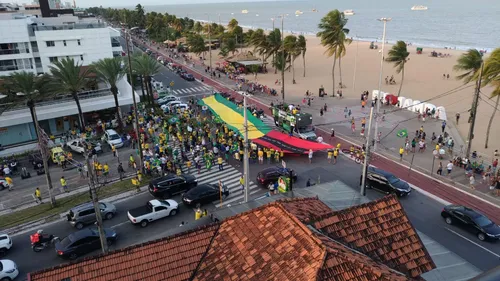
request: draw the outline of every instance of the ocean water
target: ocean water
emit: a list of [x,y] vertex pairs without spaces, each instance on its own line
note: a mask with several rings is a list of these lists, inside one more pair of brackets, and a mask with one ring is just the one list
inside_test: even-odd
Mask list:
[[[491,50],[500,46],[500,0],[396,0],[351,0],[347,1],[329,0],[315,0],[311,1],[286,1],[190,4],[186,5],[169,5],[145,6],[146,11],[166,12],[181,17],[187,17],[203,21],[209,21],[226,24],[234,17],[242,27],[272,29],[273,23],[271,19],[285,13],[284,30],[299,34],[316,34],[319,21],[329,11],[335,9],[342,11],[349,9],[354,10],[355,15],[349,16],[347,26],[350,30],[349,36],[364,41],[380,41],[383,33],[383,24],[376,19],[384,17],[393,18],[387,25],[386,35],[387,41],[392,42],[403,40],[414,45],[429,47],[444,47],[460,49],[473,48]],[[429,8],[425,11],[411,11],[413,5],[423,5]],[[281,19],[275,19],[275,27],[281,28]],[[242,11],[247,9],[248,13],[243,15]],[[300,15],[296,16],[296,11],[302,11]]]

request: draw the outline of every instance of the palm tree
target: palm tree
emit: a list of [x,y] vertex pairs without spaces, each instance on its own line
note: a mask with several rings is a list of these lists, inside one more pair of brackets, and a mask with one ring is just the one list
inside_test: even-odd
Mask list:
[[53,79],[54,83],[58,85],[57,92],[63,94],[71,94],[77,106],[79,121],[80,130],[83,131],[85,127],[85,123],[82,109],[81,108],[80,102],[78,94],[81,90],[85,88],[87,84],[88,78],[90,72],[88,68],[82,68],[80,64],[75,62],[74,58],[65,58],[55,62],[49,67],[52,79]]
[[151,57],[146,55],[138,55],[132,57],[132,68],[136,74],[141,75],[141,76],[146,87],[147,96],[149,97],[149,101],[150,105],[154,105],[154,100],[152,86],[151,81],[152,77],[158,73],[161,69],[161,65],[157,61]]
[[302,56],[303,62],[303,77],[305,77],[306,73],[306,65],[305,56],[307,49],[307,45],[305,37],[303,35],[299,35],[297,41],[298,49],[299,47]]
[[489,121],[486,134],[485,148],[488,148],[488,143],[489,139],[490,131],[496,112],[497,112],[500,100],[500,48],[496,48],[486,60],[484,65],[484,69],[483,73],[485,81],[484,85],[490,85],[494,87],[494,89],[491,95],[491,98],[496,97],[496,100],[493,113],[492,114]]
[[237,24],[239,24],[237,20],[233,18],[233,19],[230,20],[227,26],[227,27],[230,33],[231,32],[232,32],[235,27],[239,25]]
[[339,63],[339,70],[340,84],[342,88],[343,83],[342,78],[342,70],[341,65],[342,57],[344,57],[346,53],[346,44],[349,45],[352,41],[351,39],[347,38],[346,37],[346,33],[340,33],[339,36],[339,43],[337,47],[337,53],[336,53]]
[[[275,29],[269,33],[266,39],[268,48],[266,53],[267,53],[266,59],[267,58],[272,55],[273,57],[273,64],[278,61],[280,61],[276,59],[278,53],[282,47],[281,32],[279,29]],[[275,75],[277,72],[277,68],[279,68],[275,65],[274,64],[275,70]]]
[[186,42],[189,47],[189,51],[194,53],[197,55],[203,54],[207,51],[204,39],[203,38],[201,35],[191,35],[187,38],[187,42]]
[[288,60],[290,63],[291,68],[292,72],[292,83],[295,84],[295,80],[294,63],[295,59],[300,55],[301,51],[297,43],[297,37],[293,35],[289,35],[284,38],[283,46],[284,45],[285,52],[288,56]]
[[404,68],[407,61],[409,60],[408,57],[410,53],[407,50],[407,44],[403,41],[397,41],[397,43],[390,49],[388,53],[388,57],[385,59],[387,62],[391,62],[394,63],[394,67],[396,68],[396,72],[402,74],[402,77],[400,85],[398,92],[398,98],[400,95],[404,79]]
[[250,38],[250,45],[253,46],[255,52],[262,56],[262,59],[264,63],[266,59],[266,55],[268,51],[269,47],[264,30],[259,28],[253,32],[251,37]]
[[464,84],[466,84],[474,80],[475,77],[477,77],[477,74],[480,69],[483,62],[482,53],[475,49],[469,49],[466,53],[462,54],[457,60],[457,64],[453,68],[454,71],[461,72],[465,72],[455,77],[459,80],[463,80]]
[[120,127],[123,126],[120,108],[118,98],[118,92],[117,83],[126,75],[126,71],[122,66],[123,60],[119,57],[112,58],[108,58],[102,59],[93,64],[90,71],[94,72],[99,80],[109,85],[112,93],[114,97],[117,120]]
[[344,15],[344,14],[337,10],[333,10],[328,13],[325,17],[323,17],[318,25],[318,27],[321,31],[317,33],[317,37],[320,37],[321,43],[326,49],[325,53],[329,57],[334,57],[334,60],[332,68],[332,82],[333,80],[332,96],[335,92],[335,77],[334,73],[337,59],[338,46],[344,43],[345,35],[350,31],[344,27],[347,23],[347,20]]
[[56,201],[55,196],[52,192],[53,188],[50,172],[48,165],[48,155],[45,155],[45,151],[42,139],[39,133],[40,129],[36,113],[36,102],[40,100],[42,97],[46,98],[54,94],[51,90],[51,84],[48,75],[36,76],[34,73],[22,71],[23,72],[16,72],[5,78],[5,87],[11,91],[17,93],[18,96],[22,96],[26,99],[28,108],[29,108],[40,148],[49,194],[52,207],[56,207]]

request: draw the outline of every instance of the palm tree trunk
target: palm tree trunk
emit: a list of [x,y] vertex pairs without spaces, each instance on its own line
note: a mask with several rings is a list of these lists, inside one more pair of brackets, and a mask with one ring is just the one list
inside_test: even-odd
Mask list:
[[296,84],[295,81],[295,75],[294,66],[294,62],[292,58],[291,57],[292,62],[291,60],[292,75],[292,83],[295,84]]
[[117,86],[112,86],[111,89],[111,91],[114,97],[116,112],[117,117],[118,125],[119,128],[123,128],[122,118],[121,114],[121,110],[119,105],[118,96],[118,89],[115,87]]
[[400,95],[404,79],[404,64],[403,62],[402,74],[402,78],[398,92],[398,98]]
[[341,57],[339,57],[339,68],[340,82],[341,88],[343,84],[342,81],[342,74],[341,61]]
[[146,91],[144,98],[144,101],[149,104],[151,103],[150,98],[150,94],[147,79],[148,81],[148,77],[146,77],[143,79],[144,87]]
[[273,57],[273,59],[272,60],[274,64],[274,74],[277,74],[277,68],[275,60],[276,60],[276,55],[274,51],[272,55]]
[[144,80],[141,76],[141,84],[140,82],[141,86],[142,96],[141,95],[143,101],[144,100],[146,99],[144,85]]
[[46,151],[46,147],[43,146],[43,142],[38,132],[40,129],[39,124],[37,119],[36,110],[33,102],[30,106],[30,111],[32,115],[32,117],[34,121],[35,129],[37,132],[38,143],[40,147],[41,154],[42,160],[44,167],[44,171],[48,189],[51,205],[52,207],[56,207],[57,203],[55,197],[55,196],[52,191],[53,191],[53,187],[49,168],[48,160],[48,155],[46,155],[47,149]]
[[154,98],[152,86],[151,81],[151,76],[148,76],[147,83],[147,87],[149,91],[150,105],[153,106],[154,104]]
[[73,98],[77,106],[79,120],[80,126],[80,131],[84,132],[83,131],[85,130],[85,125],[84,118],[80,103],[78,95],[78,93],[72,93]]
[[303,58],[303,77],[307,76],[306,75],[306,63],[305,58],[305,54],[304,52],[302,56]]
[[332,97],[336,96],[335,95],[335,77],[334,72],[336,64],[336,53],[335,51],[333,58],[334,56],[334,60],[332,68],[332,80],[333,84],[332,91]]
[[500,100],[500,93],[497,97],[493,113],[492,114],[489,121],[486,134],[485,147],[486,148],[488,148],[488,143],[489,139],[490,131],[494,118],[495,115],[497,111]]
[[30,110],[30,112],[35,129],[35,138],[38,139],[38,131],[36,125],[37,120],[36,119],[36,112],[34,112],[35,108],[34,107],[34,102],[31,100],[29,100],[27,104]]

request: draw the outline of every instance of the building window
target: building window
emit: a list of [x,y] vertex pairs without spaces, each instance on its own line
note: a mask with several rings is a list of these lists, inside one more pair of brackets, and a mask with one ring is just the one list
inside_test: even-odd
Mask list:
[[67,46],[66,40],[63,40],[63,45],[66,46]]
[[80,47],[81,43],[80,38],[79,40],[78,38],[77,43]]
[[55,42],[53,41],[46,41],[46,46],[49,47],[54,47],[55,46]]
[[84,61],[83,60],[83,55],[80,55],[80,60]]
[[58,57],[49,57],[49,59],[50,63],[57,62],[58,61]]

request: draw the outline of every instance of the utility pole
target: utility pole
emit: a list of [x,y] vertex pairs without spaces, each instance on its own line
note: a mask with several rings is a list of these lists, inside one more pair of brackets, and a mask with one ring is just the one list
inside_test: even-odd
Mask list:
[[[385,55],[384,53],[386,38],[386,26],[387,22],[391,21],[391,18],[381,18],[377,20],[384,22],[383,23],[383,29],[382,44],[381,55],[380,66],[379,75],[378,92],[376,106],[376,112],[377,117],[375,121],[375,129],[374,136],[376,139],[378,132],[378,118],[380,110],[381,96],[381,91],[382,81],[383,71],[384,59]],[[369,145],[370,135],[371,137],[370,130],[369,129],[367,136],[367,140]],[[377,148],[377,142],[375,142],[374,147],[374,152]],[[370,117],[370,124],[372,121],[372,117]]]
[[[126,40],[126,45],[128,58],[128,62],[130,81],[131,88],[133,100],[134,112],[134,128],[137,140],[137,145],[139,153],[139,169],[141,169],[142,171],[143,166],[142,162],[143,156],[139,128],[138,115],[138,111],[134,88],[133,83],[132,69],[131,62],[131,55],[129,47],[129,40]],[[131,40],[131,36],[130,32],[127,32],[129,36],[130,41]],[[135,27],[130,30],[132,30],[137,27]]]
[[244,176],[243,174],[244,180],[244,202],[246,203],[248,202],[249,190],[249,181],[248,183],[249,176],[248,178],[249,172],[249,157],[248,152],[249,154],[248,143],[248,127],[247,106],[247,95],[246,92],[243,96],[243,100],[244,104],[243,103],[244,117],[244,157],[243,170]]
[[[211,29],[210,18],[208,14],[207,13],[208,21],[208,29],[209,47],[209,65],[210,73],[212,73],[212,61],[211,44]],[[212,76],[211,74],[210,76]]]
[[476,90],[471,110],[472,119],[468,135],[468,140],[466,154],[466,158],[469,159],[471,151],[472,143],[472,141],[474,137],[474,130],[477,112],[477,110],[479,98],[482,79],[483,70],[484,66],[484,62],[482,62],[478,80],[476,83]]
[[106,236],[104,230],[103,222],[100,210],[97,191],[95,186],[94,177],[94,172],[93,166],[90,165],[89,152],[84,145],[85,160],[89,173],[89,187],[93,204],[94,209],[96,217],[96,222],[98,229],[102,251],[105,255],[108,251],[108,248]]
[[367,195],[366,194],[366,181],[367,173],[371,156],[370,147],[370,134],[373,116],[374,106],[373,101],[372,101],[369,118],[368,131],[368,136],[366,140],[366,146],[365,159],[364,159],[362,175],[361,186],[360,194],[363,196]]
[[284,23],[284,14],[282,14],[281,19],[281,34],[282,52],[282,61],[281,78],[282,90],[281,88],[282,94],[282,98],[284,104],[285,101],[285,87],[284,78],[285,64],[285,59],[284,40],[284,33],[283,35],[284,27],[283,29]]

